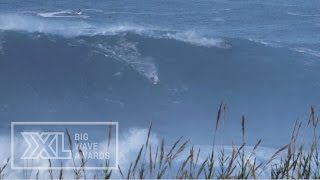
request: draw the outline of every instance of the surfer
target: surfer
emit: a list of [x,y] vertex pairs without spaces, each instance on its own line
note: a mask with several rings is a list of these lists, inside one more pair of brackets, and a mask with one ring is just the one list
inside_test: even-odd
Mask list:
[[78,9],[75,13],[75,14],[79,15],[83,14],[82,13],[81,9]]

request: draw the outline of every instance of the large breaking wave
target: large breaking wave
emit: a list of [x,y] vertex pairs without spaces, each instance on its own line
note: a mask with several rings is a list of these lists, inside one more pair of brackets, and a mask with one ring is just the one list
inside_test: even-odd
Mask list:
[[[87,47],[94,48],[90,51],[102,54],[107,57],[116,59],[125,63],[147,78],[155,84],[156,84],[160,81],[157,68],[153,61],[152,57],[142,57],[139,51],[136,47],[136,43],[128,42],[123,36],[129,33],[152,38],[161,39],[171,39],[188,43],[198,46],[210,47],[231,48],[231,44],[219,38],[216,39],[202,36],[194,31],[181,32],[165,30],[159,30],[155,28],[148,27],[144,27],[137,25],[124,24],[108,25],[98,25],[79,20],[59,20],[44,18],[42,17],[79,17],[77,16],[71,16],[71,11],[60,11],[62,12],[41,13],[37,13],[38,17],[31,14],[4,14],[0,15],[0,30],[5,31],[14,31],[32,33],[42,33],[37,35],[39,37],[44,34],[56,36],[56,35],[68,38],[75,38],[75,41],[69,43],[69,45],[86,45]],[[120,38],[113,42],[108,42],[110,36],[117,36]],[[0,40],[0,53],[3,53],[2,42]],[[92,37],[95,41],[87,42],[88,37]],[[98,36],[100,38],[94,38]]]
[[[238,119],[243,112],[253,112],[249,117],[260,120],[250,124],[254,130],[258,127],[273,127],[278,119],[286,119],[281,124],[288,124],[305,112],[306,104],[310,104],[320,97],[314,93],[314,89],[320,89],[316,70],[319,66],[316,52],[304,49],[293,49],[276,46],[270,46],[253,41],[237,38],[217,38],[209,37],[195,31],[173,31],[168,29],[128,24],[102,24],[84,21],[79,18],[47,18],[36,15],[16,14],[1,14],[0,19],[0,83],[3,85],[0,90],[0,118],[5,120],[3,128],[9,127],[9,121],[40,120],[88,120],[86,119],[120,121],[123,126],[145,126],[145,121],[154,120],[165,126],[164,132],[182,136],[183,132],[176,132],[176,128],[168,125],[174,122],[187,132],[186,136],[200,141],[204,138],[197,131],[210,131],[213,118],[215,114],[214,109],[223,99],[233,107],[231,118]],[[262,138],[271,134],[266,130],[261,130],[255,135]],[[236,127],[233,122],[225,122],[231,127]],[[312,54],[312,57],[305,58],[304,54]],[[284,142],[286,137],[282,136],[279,142]],[[287,133],[280,130],[274,134]],[[297,112],[289,115],[282,112]],[[305,66],[306,61],[313,66]],[[232,134],[225,137],[232,139]]]

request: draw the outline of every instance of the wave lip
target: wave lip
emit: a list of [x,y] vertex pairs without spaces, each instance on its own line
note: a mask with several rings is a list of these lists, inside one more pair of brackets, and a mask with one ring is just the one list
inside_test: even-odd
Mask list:
[[214,47],[227,48],[227,49],[232,47],[232,45],[224,40],[223,39],[219,39],[209,38],[201,36],[197,33],[193,31],[186,31],[188,32],[184,32],[180,33],[181,32],[175,33],[168,33],[164,35],[165,38],[178,40],[179,41],[186,42],[194,45],[208,47]]
[[[38,16],[15,14],[0,14],[0,30],[5,30],[22,31],[32,33],[36,32],[40,33],[64,36],[65,37],[90,36],[101,35],[116,35],[128,33],[133,33],[144,36],[153,38],[164,39],[172,39],[183,42],[198,46],[211,47],[227,48],[231,48],[231,44],[227,42],[222,39],[218,38],[207,37],[202,35],[195,31],[187,31],[183,32],[175,31],[164,30],[163,28],[158,28],[148,27],[132,24],[128,24],[124,23],[120,24],[106,24],[102,25],[98,24],[94,24],[87,21],[77,19],[71,21],[66,19],[70,18],[41,18],[44,17],[64,17],[63,13],[68,13],[71,11],[57,11],[59,12],[39,13],[38,12]],[[76,17],[74,16],[67,16],[70,17]]]
[[313,50],[309,48],[302,47],[298,47],[296,48],[290,48],[293,50],[297,52],[313,56],[320,58],[320,52],[318,51]]
[[61,35],[67,37],[72,37],[82,35],[88,33],[87,31],[93,27],[89,24],[83,21],[76,21],[76,23],[68,21],[61,21],[41,19],[40,17],[36,17],[28,15],[10,14],[3,14],[1,15],[0,16],[0,29],[3,30],[21,31],[23,32],[36,33],[34,32],[56,35]]

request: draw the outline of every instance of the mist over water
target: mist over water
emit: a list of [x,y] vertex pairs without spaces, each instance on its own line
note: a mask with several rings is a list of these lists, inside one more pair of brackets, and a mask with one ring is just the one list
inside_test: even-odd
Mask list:
[[[319,49],[320,38],[316,33],[319,29],[318,17],[320,2],[280,1],[236,1],[172,1],[165,3],[146,1],[140,2],[126,1],[118,2],[114,1],[91,3],[87,1],[48,1],[40,3],[35,1],[13,3],[5,0],[0,3],[0,120],[1,134],[8,134],[10,121],[119,121],[121,132],[133,127],[144,128],[152,121],[158,134],[169,138],[188,137],[195,143],[206,145],[211,143],[217,110],[221,100],[227,103],[227,119],[217,135],[224,138],[219,143],[225,144],[240,140],[240,121],[242,113],[246,115],[248,134],[248,143],[252,145],[261,137],[266,147],[277,147],[287,142],[296,119],[308,118],[308,112],[310,104],[318,104],[320,98]],[[82,11],[81,15],[73,14],[79,7]]]

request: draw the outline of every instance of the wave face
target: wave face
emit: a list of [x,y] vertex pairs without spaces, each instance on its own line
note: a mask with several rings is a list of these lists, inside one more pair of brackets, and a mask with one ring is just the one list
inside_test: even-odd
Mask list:
[[[288,48],[276,48],[243,39],[226,39],[232,43],[232,48],[226,48],[199,46],[173,39],[150,37],[128,32],[123,34],[67,37],[38,33],[22,33],[11,31],[5,31],[1,33],[2,49],[0,56],[0,81],[2,85],[0,94],[1,104],[1,119],[7,119],[19,121],[33,119],[40,120],[44,119],[49,120],[64,119],[82,120],[91,119],[100,120],[111,119],[120,121],[123,127],[134,125],[145,125],[147,121],[154,120],[166,133],[171,131],[172,135],[180,135],[181,131],[176,132],[170,123],[179,124],[189,132],[190,137],[202,139],[204,135],[199,135],[198,130],[205,130],[209,133],[213,128],[207,125],[213,124],[214,110],[220,100],[225,100],[230,106],[230,119],[238,119],[242,112],[249,112],[250,124],[251,128],[271,127],[275,124],[288,124],[306,110],[305,104],[309,104],[320,97],[312,92],[316,89],[320,89],[316,76],[319,64],[314,60],[313,66],[308,66],[302,59],[303,55]],[[258,129],[257,136],[267,136],[268,130]],[[230,130],[224,130],[228,135],[224,138],[234,138]],[[237,124],[226,122],[228,127],[237,128]],[[284,111],[298,113],[283,114]],[[283,134],[282,130],[274,133]]]
[[[248,139],[248,143],[255,144],[255,137],[263,138],[266,146],[277,146],[288,140],[291,126],[298,117],[304,118],[310,104],[316,104],[319,100],[320,80],[319,68],[320,40],[317,35],[309,36],[319,29],[317,18],[319,2],[301,4],[297,1],[236,1],[193,1],[183,2],[176,0],[160,4],[143,1],[144,6],[137,10],[136,2],[99,2],[93,4],[80,0],[76,0],[81,6],[81,14],[76,14],[73,3],[62,1],[54,3],[47,1],[40,5],[32,0],[17,7],[15,0],[2,0],[0,8],[0,111],[1,130],[6,131],[10,125],[9,121],[28,121],[32,120],[47,121],[66,120],[71,121],[106,120],[119,121],[122,128],[147,125],[152,120],[160,133],[172,137],[186,136],[200,144],[210,143],[216,110],[221,101],[227,102],[229,115],[222,130],[224,142],[240,139],[238,131],[240,123],[237,123],[243,113],[247,116],[249,134],[254,134],[254,138]],[[176,4],[174,9],[167,4]],[[274,133],[270,135],[270,128]]]

